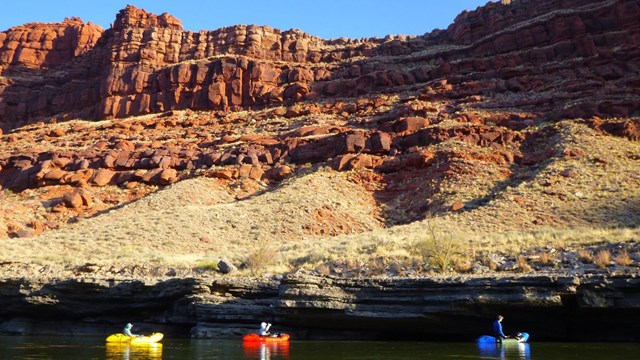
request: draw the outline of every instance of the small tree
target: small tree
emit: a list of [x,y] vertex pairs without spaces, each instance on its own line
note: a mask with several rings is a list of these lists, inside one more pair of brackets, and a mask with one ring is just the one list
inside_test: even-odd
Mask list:
[[439,272],[448,272],[454,265],[464,254],[464,247],[462,243],[459,239],[456,231],[448,231],[443,229],[437,228],[431,217],[426,220],[426,233],[421,237],[421,241],[423,250],[423,254],[428,264],[434,267]]

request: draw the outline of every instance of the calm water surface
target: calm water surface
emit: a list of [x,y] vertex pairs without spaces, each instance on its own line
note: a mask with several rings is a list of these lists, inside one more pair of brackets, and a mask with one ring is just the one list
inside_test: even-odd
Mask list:
[[98,359],[119,360],[152,359],[162,360],[177,359],[254,359],[267,360],[296,359],[315,360],[338,359],[361,360],[394,359],[509,359],[520,360],[579,359],[583,360],[618,359],[640,359],[640,344],[630,343],[601,344],[597,343],[537,343],[503,346],[490,345],[480,348],[475,343],[397,342],[293,341],[288,345],[269,344],[246,347],[238,340],[208,340],[164,339],[162,344],[134,347],[116,344],[106,344],[102,338],[82,337],[0,337],[0,360],[79,359],[87,360]]

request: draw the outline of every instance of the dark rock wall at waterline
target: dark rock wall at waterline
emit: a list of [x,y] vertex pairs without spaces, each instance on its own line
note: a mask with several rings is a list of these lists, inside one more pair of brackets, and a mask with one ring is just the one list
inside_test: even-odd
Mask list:
[[173,279],[164,281],[100,280],[76,279],[39,281],[24,279],[9,279],[0,281],[0,332],[17,334],[46,333],[72,333],[51,324],[60,321],[75,323],[86,334],[99,334],[107,329],[116,329],[126,322],[133,322],[184,337],[237,337],[256,328],[260,321],[273,322],[275,331],[288,331],[297,339],[353,339],[470,340],[489,331],[492,320],[499,313],[505,316],[505,332],[529,331],[536,340],[585,340],[631,341],[640,339],[640,278],[634,275],[577,277],[569,276],[537,276],[500,278],[448,279],[337,279],[298,273],[278,279],[221,278],[209,279]]

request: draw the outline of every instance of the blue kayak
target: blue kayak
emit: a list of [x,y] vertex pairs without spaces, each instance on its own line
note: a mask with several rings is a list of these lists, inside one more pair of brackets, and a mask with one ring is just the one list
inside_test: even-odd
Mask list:
[[[529,334],[525,332],[521,332],[514,337],[503,339],[501,341],[502,344],[509,344],[526,343],[529,338]],[[479,337],[476,342],[483,344],[498,343],[500,342],[496,337],[487,335],[482,335],[484,336]]]

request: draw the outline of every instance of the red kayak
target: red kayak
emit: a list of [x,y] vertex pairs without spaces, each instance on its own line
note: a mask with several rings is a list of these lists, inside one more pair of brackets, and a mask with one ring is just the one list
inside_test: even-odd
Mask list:
[[281,334],[277,336],[261,336],[255,333],[251,333],[244,336],[243,338],[243,342],[258,343],[276,343],[289,342],[290,335],[286,334]]

